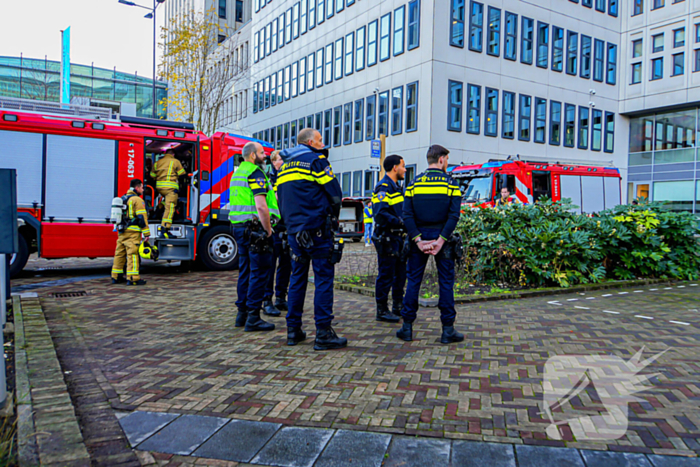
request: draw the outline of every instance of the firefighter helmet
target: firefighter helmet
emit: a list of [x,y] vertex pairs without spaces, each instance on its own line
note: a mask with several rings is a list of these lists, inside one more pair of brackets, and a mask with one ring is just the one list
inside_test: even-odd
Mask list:
[[144,241],[139,247],[139,254],[141,258],[146,259],[157,260],[159,255],[158,248],[154,245],[150,245],[149,241]]

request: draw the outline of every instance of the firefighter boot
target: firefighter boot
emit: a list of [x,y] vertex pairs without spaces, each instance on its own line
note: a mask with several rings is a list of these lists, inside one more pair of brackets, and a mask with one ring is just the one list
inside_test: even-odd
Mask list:
[[387,301],[385,300],[381,301],[377,300],[376,304],[377,308],[376,315],[376,321],[395,323],[399,322],[400,318],[391,313],[388,307]]
[[464,335],[460,333],[455,330],[454,326],[443,326],[443,330],[440,342],[444,344],[448,344],[453,343],[460,342],[464,340]]
[[273,331],[275,328],[275,324],[266,322],[260,318],[260,309],[252,311],[249,311],[245,325],[244,331],[246,332],[269,331]]
[[161,225],[157,227],[158,234],[158,238],[162,238],[166,239],[170,238],[169,229],[170,228],[165,228]]
[[247,318],[247,312],[239,309],[235,320],[235,327],[241,327],[245,326]]
[[306,339],[306,333],[299,327],[288,327],[287,340],[287,346],[294,346]]
[[118,278],[116,279],[112,278],[111,281],[111,285],[126,283],[126,280],[123,275],[118,275]]
[[266,299],[268,300],[263,301],[263,313],[266,315],[270,316],[277,317],[281,315],[280,311],[274,306],[271,299]]
[[142,279],[134,281],[130,280],[127,280],[126,283],[129,286],[143,286],[147,284],[147,281]]
[[285,296],[278,296],[274,304],[275,308],[281,311],[288,311],[288,304],[286,299]]
[[395,316],[400,317],[401,317],[401,313],[403,306],[403,302],[401,301],[393,301],[392,306],[392,312]]
[[347,346],[347,339],[342,337],[338,337],[336,333],[330,325],[329,327],[323,329],[317,328],[314,349],[317,350],[330,350],[343,348]]
[[404,321],[402,328],[396,332],[396,336],[400,339],[409,342],[413,340],[412,336],[413,330],[413,323],[409,323]]

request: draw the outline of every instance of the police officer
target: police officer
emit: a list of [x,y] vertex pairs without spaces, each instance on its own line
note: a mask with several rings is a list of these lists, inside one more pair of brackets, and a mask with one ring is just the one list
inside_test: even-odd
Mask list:
[[180,177],[184,176],[186,173],[180,161],[175,159],[173,150],[170,149],[165,152],[165,155],[154,164],[153,169],[150,174],[156,181],[156,188],[159,194],[164,198],[163,202],[165,207],[162,220],[162,227],[160,230],[160,236],[167,236],[167,233],[172,224],[173,217],[178,199],[179,185],[178,181]]
[[417,177],[406,189],[404,208],[404,220],[410,241],[410,249],[407,267],[407,276],[408,282],[402,315],[404,322],[402,328],[395,334],[402,340],[410,342],[413,338],[413,324],[417,315],[419,291],[426,265],[430,255],[435,256],[439,280],[439,306],[443,330],[440,342],[445,344],[462,341],[465,337],[454,329],[456,314],[454,301],[455,263],[452,235],[460,217],[461,194],[459,187],[446,172],[448,165],[449,151],[440,145],[432,145],[427,152],[428,170]]
[[124,283],[124,268],[126,264],[126,285],[145,285],[147,281],[140,279],[139,270],[139,247],[141,243],[142,235],[146,238],[150,237],[150,232],[147,219],[147,213],[144,201],[141,197],[143,193],[143,184],[141,180],[131,179],[130,188],[122,198],[127,207],[127,221],[124,230],[119,230],[111,276],[113,284]]
[[273,331],[276,325],[261,320],[260,314],[263,297],[272,261],[272,222],[280,217],[277,201],[270,182],[261,167],[267,157],[261,144],[252,141],[244,146],[242,153],[243,161],[233,174],[230,184],[229,218],[232,224],[234,236],[239,250],[239,273],[236,305],[238,309],[235,326],[240,327],[245,326],[244,331],[248,332],[259,331]]
[[[279,316],[281,311],[288,311],[288,306],[286,298],[291,274],[291,260],[288,248],[284,240],[287,234],[285,224],[280,220],[275,226],[273,235],[274,245],[273,259],[265,293],[265,297],[263,303],[263,313],[270,316]],[[274,151],[270,157],[273,169],[271,174],[270,179],[274,186],[277,193],[277,180],[279,171],[283,165],[283,161],[280,155],[280,151]],[[274,305],[272,301],[274,287],[276,299]]]
[[336,228],[342,201],[342,191],[329,163],[321,135],[317,130],[305,128],[298,135],[298,146],[283,151],[281,155],[285,162],[279,175],[277,185],[284,222],[287,228],[292,260],[292,273],[289,292],[289,310],[287,314],[288,337],[287,345],[295,345],[304,340],[307,335],[301,330],[303,309],[308,280],[309,262],[313,268],[315,279],[314,310],[316,333],[314,349],[319,350],[337,349],[347,346],[347,339],[337,336],[331,325],[334,317],[332,312],[333,302],[334,260],[340,259],[332,253],[335,245],[332,228]]
[[[403,303],[403,291],[406,279],[406,259],[403,251],[404,247],[405,229],[402,217],[404,200],[403,191],[397,183],[404,179],[406,171],[405,162],[401,156],[391,155],[385,158],[383,165],[386,174],[375,187],[372,202],[374,209],[375,230],[374,241],[378,256],[378,274],[375,287],[375,293],[377,309],[376,321],[399,322]],[[393,297],[392,312],[388,309],[388,298],[390,289]]]

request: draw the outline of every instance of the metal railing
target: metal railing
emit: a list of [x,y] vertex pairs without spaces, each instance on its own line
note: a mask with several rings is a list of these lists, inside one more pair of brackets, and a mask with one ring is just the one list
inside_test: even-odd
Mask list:
[[88,106],[72,104],[63,104],[56,102],[52,102],[36,100],[7,97],[0,96],[0,109],[5,110],[12,110],[35,113],[69,115],[79,117],[99,119],[116,119],[117,115],[110,108]]

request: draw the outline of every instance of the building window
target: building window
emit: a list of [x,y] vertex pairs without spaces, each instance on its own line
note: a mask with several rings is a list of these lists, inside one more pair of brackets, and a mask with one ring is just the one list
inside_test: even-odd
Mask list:
[[308,57],[307,62],[307,88],[310,92],[314,89],[315,75],[315,53],[311,53]]
[[402,119],[403,113],[403,86],[392,89],[391,101],[391,134],[396,135],[401,134],[403,130],[403,123]]
[[269,108],[270,106],[270,78],[269,76],[265,78],[264,83],[264,105],[265,109]]
[[[260,60],[264,59],[266,55],[266,27],[263,27],[260,32],[260,43],[259,47],[260,53]],[[225,40],[225,36],[224,36],[220,34],[218,36],[218,42],[219,44]]]
[[345,0],[336,0],[336,12],[340,12],[344,9],[345,5]]
[[498,132],[498,109],[499,91],[496,89],[486,88],[485,93],[485,119],[484,134],[487,136],[497,136]]
[[[342,192],[344,196],[350,196],[351,194],[350,187],[351,173],[343,173],[342,176]],[[333,0],[328,0],[331,1]]]
[[500,9],[488,6],[488,21],[487,54],[495,56],[500,56],[500,42],[501,20],[501,11]]
[[219,3],[219,9],[218,14],[219,18],[226,19],[226,0],[219,0],[218,5]]
[[632,75],[631,84],[637,84],[641,82],[642,72],[642,63],[640,62],[638,63],[632,64]]
[[589,108],[587,107],[579,106],[578,136],[578,149],[588,149],[589,113]]
[[567,31],[567,54],[566,69],[566,73],[572,75],[577,75],[578,46],[578,33],[570,31]]
[[366,27],[364,26],[357,30],[356,35],[356,40],[355,69],[358,71],[363,70],[365,66],[365,41]]
[[467,124],[466,133],[476,134],[480,134],[480,121],[481,99],[481,87],[469,83],[467,92],[468,96],[467,116],[468,116]]
[[533,34],[534,22],[531,18],[522,17],[521,49],[521,62],[525,64],[532,64],[533,58]]
[[260,4],[261,0],[254,0],[254,7],[256,14],[260,9]]
[[576,106],[572,104],[565,104],[565,125],[564,146],[574,148],[575,142]]
[[299,66],[298,62],[294,62],[291,66],[291,98],[297,97],[298,93],[298,82]]
[[380,61],[384,61],[390,59],[391,30],[391,12],[381,17],[380,24],[380,44],[379,48],[380,52]]
[[377,63],[377,57],[378,49],[377,45],[378,31],[378,22],[379,21],[375,20],[369,24],[368,27],[367,62],[367,66],[370,67]]
[[284,100],[283,88],[284,84],[284,79],[283,70],[279,70],[277,74],[277,100],[278,104],[281,104]]
[[278,35],[278,42],[279,46],[278,47],[280,48],[284,47],[286,41],[285,40],[285,29],[286,31],[285,22],[285,15],[284,13],[279,16],[279,21],[278,26],[279,24]]
[[633,54],[633,58],[637,58],[642,56],[643,50],[643,40],[641,39],[637,39],[639,40],[634,40],[632,43]]
[[366,140],[373,140],[375,137],[375,125],[376,103],[376,96],[374,95],[366,98]]
[[451,14],[450,37],[450,45],[458,47],[464,47],[464,16],[465,0],[451,0]]
[[673,54],[673,72],[672,76],[684,75],[684,53]]
[[258,84],[257,82],[253,84],[253,113],[257,113],[258,111]]
[[[325,0],[318,0],[317,7],[317,24],[322,24],[325,20]],[[328,0],[331,1],[333,0]]]
[[[591,8],[592,6],[592,0],[582,0],[581,3],[584,6],[588,8]],[[571,0],[569,1],[574,1],[572,0]]]
[[503,126],[502,137],[508,139],[514,139],[515,125],[515,93],[503,91],[503,118],[502,116]]
[[366,170],[364,174],[364,195],[368,197],[372,196],[374,188],[374,172],[372,171]]
[[685,28],[681,28],[673,31],[674,43],[674,48],[682,47],[685,46]]
[[595,39],[594,46],[594,59],[593,78],[595,81],[602,82],[604,77],[604,68],[605,42],[597,39]]
[[600,151],[602,144],[602,110],[592,109],[592,131],[591,146],[591,150],[596,151]]
[[299,76],[299,95],[304,94],[307,88],[306,81],[306,71],[307,73],[306,57],[299,59],[299,68],[298,72]]
[[457,131],[461,132],[462,128],[462,117],[463,95],[463,83],[461,82],[449,80],[448,83],[448,131]]
[[664,7],[665,4],[665,0],[653,0],[652,6],[652,10],[653,10]]
[[[286,43],[290,43],[292,40],[292,8],[290,8],[286,11],[285,16],[285,39]],[[298,27],[298,21],[297,23],[297,29]]]
[[276,18],[275,18],[272,23],[272,29],[271,33],[272,35],[271,39],[272,45],[272,51],[274,52],[278,50],[278,30],[279,26],[278,21],[280,21]]
[[275,106],[277,103],[277,73],[273,73],[270,78],[270,100],[271,106]]
[[695,24],[695,43],[700,43],[700,24]]
[[549,141],[550,145],[554,145],[558,146],[561,142],[561,113],[562,107],[560,102],[550,101],[550,136]]
[[401,6],[394,11],[394,20],[393,43],[393,55],[396,56],[401,54],[404,52],[405,36],[405,6]]
[[388,125],[389,103],[389,90],[379,94],[378,103],[378,131],[379,135],[388,135]]
[[617,84],[616,83],[617,46],[614,44],[608,43],[607,54],[607,75],[606,80],[607,84],[613,85]]
[[335,45],[334,68],[334,77],[336,81],[342,79],[343,75],[343,47],[344,39],[340,39],[336,40]]
[[657,80],[663,78],[663,56],[658,58],[652,59],[652,73],[651,80]]
[[505,18],[505,35],[504,58],[515,61],[517,57],[517,23],[518,15],[506,11]]
[[536,66],[543,68],[548,68],[549,44],[549,25],[545,23],[538,22],[537,29],[537,59]]
[[333,42],[332,44],[327,45],[325,51],[325,67],[324,71],[325,79],[325,83],[328,84],[333,81]]
[[582,78],[589,79],[591,75],[591,53],[592,41],[590,36],[581,35],[581,54],[580,75]]
[[412,132],[417,130],[417,118],[418,96],[418,82],[407,84],[406,89],[406,132]]
[[347,145],[352,143],[352,135],[353,113],[353,103],[348,103],[344,105],[343,120],[343,144]]
[[696,72],[700,71],[700,49],[697,49],[694,51],[695,55],[695,61],[694,72]]
[[519,140],[524,141],[530,141],[531,113],[531,106],[532,100],[531,96],[524,95],[520,94],[519,111]]
[[470,19],[469,24],[470,30],[469,49],[473,51],[480,52],[482,51],[483,34],[483,4],[477,2],[471,1],[470,6]]
[[296,140],[297,132],[297,122],[293,120],[290,124],[290,147],[295,147],[297,144]]
[[300,33],[305,34],[308,29],[308,0],[301,0],[300,5],[301,3],[300,24]]
[[411,0],[408,5],[408,41],[407,48],[409,51],[419,47],[420,41],[420,0]]
[[360,99],[354,102],[354,143],[361,143],[363,140],[363,125],[364,103],[364,99]]
[[331,18],[335,15],[334,0],[326,0],[326,18],[330,19]]
[[606,0],[595,0],[595,8],[596,10],[604,13],[606,9]]
[[316,71],[315,82],[316,88],[321,88],[324,84],[324,48],[320,48],[316,53]]
[[283,146],[285,149],[290,147],[290,123],[285,123],[284,126],[284,135]]
[[342,138],[342,106],[338,106],[333,109],[333,146],[337,147],[341,146]]
[[635,16],[643,13],[643,0],[633,0],[633,16]]
[[354,43],[354,31],[349,34],[345,36],[345,76],[353,74],[355,44]]
[[537,143],[545,143],[546,135],[546,119],[547,103],[546,99],[536,98],[535,101],[535,128],[534,141]]
[[563,69],[564,45],[564,30],[554,25],[552,31],[553,36],[552,43],[553,41],[552,52],[552,70],[554,71],[561,72]]
[[609,0],[608,7],[608,13],[610,16],[617,17],[618,15],[618,1],[616,0]]
[[660,52],[664,50],[664,34],[662,33],[652,36],[652,41],[653,45],[652,49],[652,53],[655,53]]
[[287,66],[284,70],[284,99],[285,101],[290,99],[291,97],[291,66]]
[[605,145],[604,150],[605,152],[612,153],[614,149],[614,138],[615,114],[610,112],[605,112]]
[[259,60],[260,55],[259,46],[260,36],[260,32],[256,32],[254,36],[254,41],[253,39],[254,45],[254,61],[256,64]]
[[316,24],[316,0],[309,0],[308,21],[308,29],[310,30],[315,28]]

